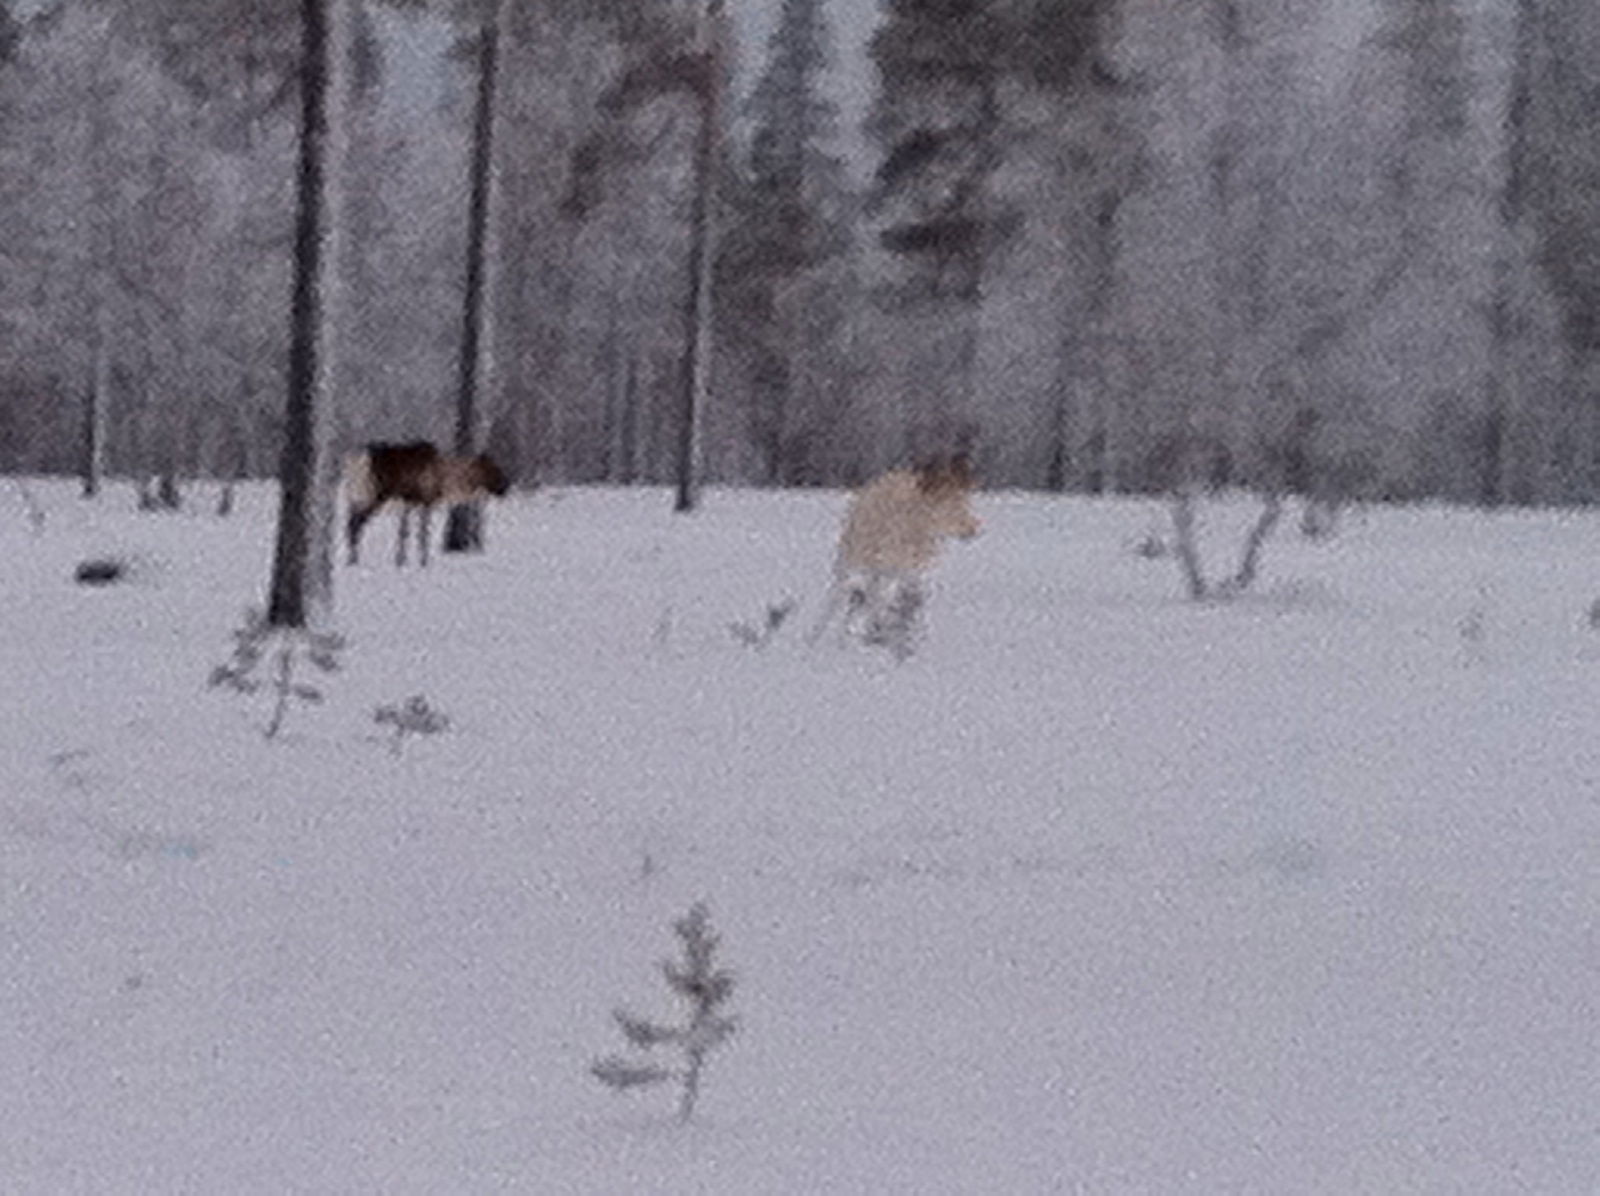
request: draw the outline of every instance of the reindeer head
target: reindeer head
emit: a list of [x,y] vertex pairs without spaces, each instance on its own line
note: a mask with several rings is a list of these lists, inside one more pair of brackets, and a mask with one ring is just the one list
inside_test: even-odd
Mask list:
[[510,482],[503,470],[485,453],[475,458],[473,463],[477,482],[489,493],[497,497],[504,496],[510,488]]
[[976,484],[968,456],[963,452],[948,456],[926,459],[915,466],[918,490],[925,503],[932,528],[937,534],[967,539],[975,537],[981,529],[981,522],[971,510],[970,498]]

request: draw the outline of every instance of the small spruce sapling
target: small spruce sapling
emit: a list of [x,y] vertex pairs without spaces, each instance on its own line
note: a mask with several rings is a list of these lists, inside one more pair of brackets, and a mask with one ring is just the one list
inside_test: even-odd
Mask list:
[[610,1056],[593,1063],[591,1073],[616,1091],[656,1085],[676,1078],[681,1082],[679,1121],[688,1122],[694,1111],[707,1055],[736,1032],[737,1019],[719,1012],[722,1005],[731,997],[735,984],[733,973],[715,966],[713,959],[720,938],[710,930],[708,910],[703,902],[694,904],[688,914],[673,924],[683,948],[683,961],[665,960],[661,966],[670,989],[689,1006],[687,1020],[683,1025],[663,1025],[618,1009],[613,1016],[630,1045],[646,1051],[665,1045],[680,1049],[684,1062],[676,1068],[625,1056]]
[[1134,543],[1132,550],[1135,555],[1144,560],[1161,560],[1171,555],[1172,547],[1158,530],[1152,529],[1147,531],[1141,539]]
[[235,643],[232,660],[214,669],[209,679],[210,687],[225,687],[242,694],[255,694],[264,684],[255,674],[263,658],[270,652],[275,658],[275,669],[268,684],[275,696],[273,712],[264,733],[270,740],[280,731],[290,700],[319,705],[325,698],[319,687],[296,679],[297,666],[302,658],[323,673],[337,672],[340,666],[339,655],[346,646],[345,638],[335,632],[273,627],[268,623],[264,609],[254,608],[246,612],[243,624],[232,633]]
[[759,627],[747,621],[737,621],[729,625],[730,632],[741,642],[758,650],[764,648],[772,639],[795,609],[796,605],[793,599],[786,599],[779,603],[769,605],[766,610],[763,624]]
[[429,736],[442,733],[450,728],[450,718],[432,707],[424,695],[418,694],[410,697],[402,704],[381,706],[374,711],[374,721],[381,726],[388,725],[394,727],[390,745],[392,754],[400,756],[406,736]]

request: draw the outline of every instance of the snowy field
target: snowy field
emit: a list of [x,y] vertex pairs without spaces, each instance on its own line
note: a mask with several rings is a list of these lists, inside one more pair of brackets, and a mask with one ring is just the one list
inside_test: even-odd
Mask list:
[[[1600,1192],[1600,637],[1585,617],[1600,588],[1600,516],[1373,510],[1320,546],[1281,529],[1255,596],[1222,608],[1186,604],[1175,566],[1130,551],[1162,514],[1157,504],[984,494],[985,536],[952,548],[937,573],[923,649],[905,665],[860,644],[805,650],[793,625],[758,652],[728,631],[788,595],[812,618],[825,583],[843,496],[711,492],[696,517],[672,518],[666,493],[569,490],[516,496],[490,513],[490,553],[397,573],[392,515],[373,522],[362,567],[338,571],[338,624],[351,641],[323,706],[292,709],[280,740],[263,740],[267,702],[205,687],[245,609],[265,595],[276,495],[248,490],[235,517],[137,515],[127,487],[85,505],[66,482],[33,483],[48,519],[36,535],[9,479],[0,492],[0,1182],[5,1193],[1541,1193]],[[697,1118],[677,1126],[670,1091],[613,1094],[587,1068],[622,1044],[610,1011],[673,1012],[655,963],[674,949],[669,923],[699,897],[711,904],[743,1029],[711,1062]],[[452,729],[391,752],[372,711],[418,692],[452,718]],[[97,551],[129,555],[134,579],[98,590],[73,584],[74,564]]]

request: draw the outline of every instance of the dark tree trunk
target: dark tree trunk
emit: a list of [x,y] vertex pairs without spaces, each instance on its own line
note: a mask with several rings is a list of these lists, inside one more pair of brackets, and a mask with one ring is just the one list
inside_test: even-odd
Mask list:
[[[494,12],[485,20],[479,37],[479,73],[472,146],[467,262],[454,443],[457,455],[473,455],[478,449],[478,397],[484,371],[480,369],[485,355],[485,302],[494,143],[494,117],[498,67],[499,11]],[[449,512],[444,543],[446,552],[480,552],[483,547],[483,526],[481,502],[454,505]]]
[[1496,507],[1510,500],[1512,488],[1513,364],[1518,336],[1513,300],[1518,251],[1516,239],[1525,219],[1526,149],[1530,62],[1534,15],[1525,0],[1515,6],[1511,77],[1502,134],[1505,139],[1505,153],[1497,205],[1500,222],[1496,233],[1499,239],[1493,260],[1492,289],[1488,310],[1490,349],[1478,489],[1481,506]]
[[96,296],[95,328],[90,382],[84,412],[82,457],[82,494],[86,499],[97,496],[103,485],[106,466],[111,379],[109,331],[109,308],[105,295]]
[[108,33],[101,45],[97,67],[100,77],[91,88],[88,156],[92,191],[89,218],[91,289],[90,303],[91,371],[83,424],[82,493],[85,498],[95,498],[103,487],[106,466],[112,381],[112,330],[111,305],[116,211],[112,167],[109,157],[112,122],[108,55],[110,38]]
[[1067,370],[1058,371],[1056,390],[1053,401],[1050,451],[1046,470],[1045,487],[1048,492],[1060,494],[1068,489],[1068,472],[1072,465],[1068,441],[1072,422],[1068,413],[1068,395],[1071,384]]
[[624,370],[622,389],[622,406],[619,431],[619,449],[620,469],[616,480],[623,485],[633,485],[638,479],[638,433],[640,400],[638,350],[630,346]]
[[328,454],[324,429],[324,364],[319,358],[323,350],[325,294],[335,262],[324,241],[331,212],[327,173],[330,15],[329,6],[340,0],[302,0],[301,133],[297,179],[297,212],[294,245],[294,269],[284,442],[280,466],[281,501],[267,621],[273,627],[305,628],[331,604],[331,561],[317,559],[327,554],[328,544],[318,522],[325,524],[332,513],[326,509],[330,495],[321,493]]
[[702,45],[708,57],[708,68],[698,96],[700,110],[694,156],[694,186],[690,216],[689,285],[686,301],[686,335],[677,456],[677,486],[674,511],[690,512],[697,506],[701,464],[701,426],[711,369],[712,253],[721,79],[720,29],[724,0],[708,0],[703,18]]

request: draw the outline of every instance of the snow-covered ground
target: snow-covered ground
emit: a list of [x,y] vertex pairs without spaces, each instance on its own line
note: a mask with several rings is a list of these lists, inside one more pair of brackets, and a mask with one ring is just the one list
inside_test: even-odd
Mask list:
[[[1183,602],[1176,568],[1129,549],[1162,514],[1155,504],[985,494],[985,536],[953,547],[938,572],[923,649],[905,665],[860,644],[805,650],[793,625],[758,652],[728,630],[791,595],[813,616],[827,572],[843,496],[711,492],[694,518],[671,517],[665,493],[568,490],[516,496],[491,513],[489,554],[396,573],[391,516],[372,524],[364,565],[338,571],[338,622],[351,641],[323,706],[294,708],[278,742],[263,741],[266,702],[205,687],[245,609],[265,594],[276,495],[251,489],[234,517],[137,515],[125,488],[85,505],[68,483],[33,483],[49,518],[36,536],[9,481],[0,492],[0,1182],[4,1192],[1092,1193],[1593,1193],[1600,1190],[1600,639],[1585,617],[1600,589],[1599,516],[1374,510],[1321,546],[1280,531],[1255,598],[1208,609]],[[712,1059],[697,1119],[675,1125],[671,1092],[611,1093],[587,1069],[622,1044],[610,1011],[672,1012],[656,963],[674,949],[670,921],[706,898],[738,984],[739,1037]],[[454,725],[392,753],[372,713],[418,692]],[[102,550],[132,557],[133,580],[98,590],[73,584],[76,561]]]

